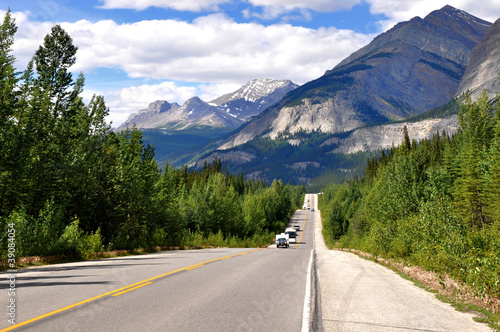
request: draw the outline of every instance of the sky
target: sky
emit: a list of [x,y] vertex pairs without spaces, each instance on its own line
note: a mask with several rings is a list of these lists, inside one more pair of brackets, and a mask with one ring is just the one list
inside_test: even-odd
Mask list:
[[83,96],[87,101],[95,94],[103,96],[111,112],[107,119],[116,128],[133,113],[145,108],[153,101],[160,100],[182,104],[189,98],[196,96],[207,102],[236,90],[250,80],[265,77],[289,79],[300,85],[319,77],[355,51],[366,45],[379,34],[391,28],[397,23],[418,16],[423,17],[447,4],[493,23],[500,17],[500,0],[482,0],[480,7],[476,0],[209,0],[0,0],[0,13],[3,18],[8,7],[13,12],[18,30],[13,48],[17,69],[22,72],[54,24],[59,24],[69,33],[78,49],[75,64],[71,69],[75,78],[82,72],[86,80]]

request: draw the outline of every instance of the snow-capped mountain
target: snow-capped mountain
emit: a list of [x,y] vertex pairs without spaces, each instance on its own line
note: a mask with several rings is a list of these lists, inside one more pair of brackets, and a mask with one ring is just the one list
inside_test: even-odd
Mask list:
[[286,93],[298,87],[298,85],[289,80],[277,80],[270,78],[262,78],[247,82],[243,87],[232,93],[226,94],[208,103],[211,105],[218,106],[239,119],[244,120],[257,115],[270,106],[276,103],[282,99]]
[[242,124],[251,117],[259,114],[267,108],[282,99],[284,95],[299,86],[288,80],[277,80],[270,78],[263,78],[250,81],[236,91],[217,98],[209,103],[204,102],[199,97],[194,97],[186,101],[182,106],[162,100],[152,102],[148,107],[132,115],[122,124],[117,129],[118,131],[134,125],[139,129],[150,129],[155,128],[159,129],[182,130],[194,127],[236,128]]

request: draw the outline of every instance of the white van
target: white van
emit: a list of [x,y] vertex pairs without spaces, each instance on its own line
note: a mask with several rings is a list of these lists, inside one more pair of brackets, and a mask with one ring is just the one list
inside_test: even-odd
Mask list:
[[289,237],[290,244],[291,242],[296,243],[298,242],[297,237],[297,233],[295,229],[291,228],[287,228],[285,231],[285,235],[286,233]]

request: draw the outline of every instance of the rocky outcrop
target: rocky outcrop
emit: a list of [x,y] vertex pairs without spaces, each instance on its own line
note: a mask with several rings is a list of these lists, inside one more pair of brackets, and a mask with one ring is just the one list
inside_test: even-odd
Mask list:
[[431,137],[438,132],[441,135],[444,130],[449,135],[456,133],[458,128],[458,116],[455,115],[451,117],[442,119],[430,119],[418,122],[407,122],[377,126],[358,129],[352,132],[348,137],[343,139],[333,138],[324,142],[323,145],[339,145],[331,152],[344,154],[369,151],[383,149],[389,149],[393,146],[399,146],[403,140],[403,128],[406,126],[411,140],[420,141]]
[[182,130],[194,126],[208,126],[217,128],[224,127],[237,128],[242,122],[217,108],[206,103],[197,97],[193,97],[185,102],[182,106],[175,104],[171,104],[166,101],[156,101],[150,104],[147,109],[141,110],[136,114],[131,115],[128,120],[117,128],[118,131],[135,125],[138,129],[150,129],[154,128],[159,129]]
[[472,100],[476,100],[480,93],[484,90],[492,97],[500,90],[499,82],[500,64],[500,18],[493,25],[483,38],[472,51],[470,58],[469,64],[460,84],[456,95],[459,96],[470,91]]

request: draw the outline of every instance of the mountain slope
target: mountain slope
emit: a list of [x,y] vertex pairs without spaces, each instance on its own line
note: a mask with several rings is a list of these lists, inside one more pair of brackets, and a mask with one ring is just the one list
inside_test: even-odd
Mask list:
[[498,75],[500,72],[500,19],[498,19],[488,31],[484,37],[472,51],[469,64],[456,94],[458,96],[469,91],[471,92],[471,99],[476,100],[479,94],[483,90],[487,92],[492,98],[499,89],[499,82]]
[[454,96],[466,69],[472,49],[483,37],[492,24],[450,6],[446,6],[431,13],[423,19],[417,17],[407,22],[400,23],[385,33],[378,36],[368,45],[354,53],[322,76],[288,93],[280,103],[270,108],[225,141],[220,143],[219,149],[227,149],[250,141],[258,136],[274,138],[287,136],[302,131],[319,131],[327,133],[345,132],[368,124],[379,123],[406,118],[445,104]]

